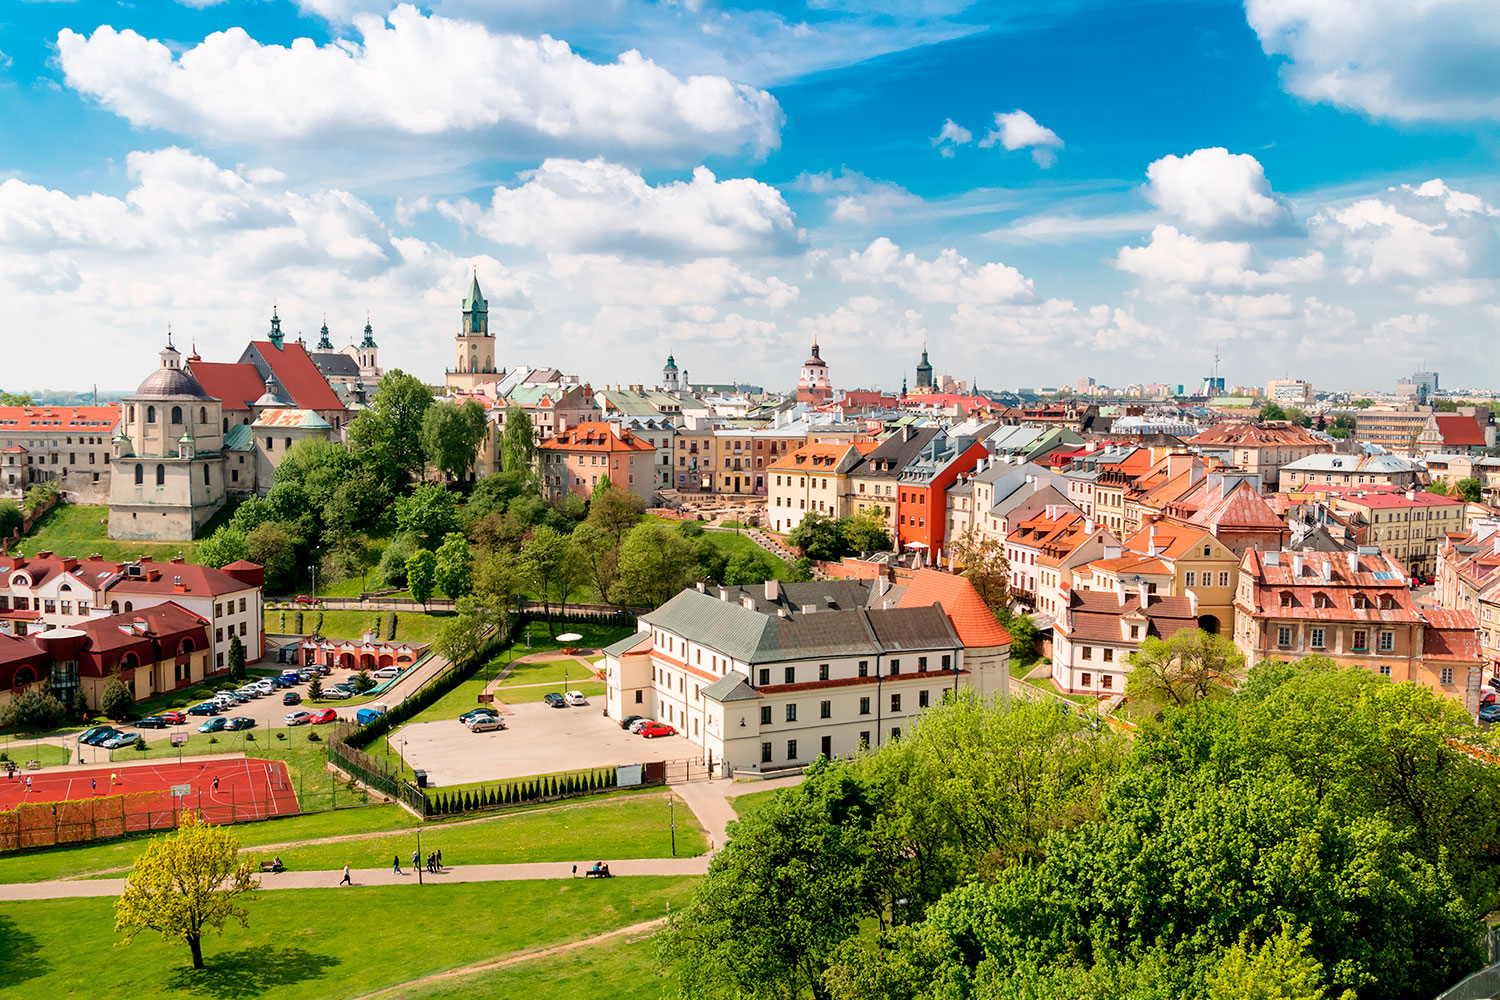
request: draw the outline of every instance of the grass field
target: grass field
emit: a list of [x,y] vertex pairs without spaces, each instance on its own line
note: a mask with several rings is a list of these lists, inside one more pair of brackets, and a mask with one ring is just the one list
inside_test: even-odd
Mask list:
[[121,938],[114,930],[111,898],[34,901],[8,905],[0,920],[0,934],[7,943],[7,997],[11,1000],[51,1000],[66,995],[285,1000],[341,1000],[515,952],[581,939],[665,914],[667,905],[682,906],[692,889],[692,878],[639,877],[598,880],[384,886],[264,892],[249,901],[249,928],[227,927],[225,934],[205,937],[205,971],[191,972],[187,946],[144,933],[127,947],[114,947]]
[[[635,632],[634,627],[580,623],[567,621],[550,623],[539,621],[530,621],[518,637],[517,647],[518,655],[569,646],[576,648],[603,648]],[[571,634],[581,635],[581,639],[568,643],[561,643],[552,638],[551,634]]]
[[524,649],[509,648],[485,664],[475,676],[461,682],[453,689],[408,721],[408,723],[427,722],[454,718],[479,704],[477,697],[491,680],[513,659],[525,653]]
[[[330,639],[360,639],[378,617],[383,617],[387,612],[355,610],[322,610],[321,634]],[[444,617],[425,614],[415,611],[395,612],[397,619],[394,641],[401,641],[430,643],[435,637]],[[271,633],[295,632],[295,610],[268,609],[263,613],[263,628]],[[320,612],[315,609],[303,608],[303,634],[311,634]],[[282,626],[283,613],[286,624]]]
[[65,765],[71,760],[71,750],[45,743],[34,743],[26,739],[8,736],[0,738],[0,755],[22,767],[27,761],[38,760],[44,767]]
[[[41,551],[52,551],[55,555],[83,558],[96,553],[107,559],[117,561],[134,560],[144,555],[163,560],[175,557],[179,552],[190,562],[195,560],[196,546],[191,542],[139,542],[110,540],[107,535],[108,508],[102,505],[60,505],[47,514],[31,534],[22,540],[17,551],[21,554],[29,556]],[[212,532],[219,522],[218,517],[200,538]]]
[[[555,692],[560,693],[564,690],[560,679],[555,686],[545,685],[536,687],[514,688],[502,688],[497,691],[497,699],[503,702],[517,703],[542,701],[547,694]],[[587,697],[593,699],[601,699],[601,705],[606,692],[606,685],[602,682],[580,682],[575,678],[567,684],[567,689],[580,691]]]
[[763,549],[749,538],[731,531],[706,531],[701,537],[706,538],[730,560],[742,552],[758,553],[764,556],[769,563],[774,566],[775,579],[784,580],[790,576],[790,567],[782,560]]
[[612,1000],[628,993],[649,997],[659,996],[665,983],[649,939],[650,930],[569,951],[562,956],[535,959],[499,969],[455,977],[399,992],[402,1000],[464,1000],[524,996],[529,1000]]
[[566,674],[570,681],[577,681],[584,677],[592,678],[592,672],[577,661],[572,659],[529,662],[515,665],[505,680],[500,683],[501,688],[553,682],[562,683]]
[[762,791],[749,793],[732,797],[729,801],[737,816],[743,817],[770,801],[781,789],[769,789]]

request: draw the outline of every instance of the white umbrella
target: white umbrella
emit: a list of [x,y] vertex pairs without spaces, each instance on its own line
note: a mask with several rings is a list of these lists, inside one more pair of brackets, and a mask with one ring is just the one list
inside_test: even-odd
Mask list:
[[565,642],[571,642],[579,640],[583,638],[581,634],[571,632],[561,634],[556,637],[558,641]]

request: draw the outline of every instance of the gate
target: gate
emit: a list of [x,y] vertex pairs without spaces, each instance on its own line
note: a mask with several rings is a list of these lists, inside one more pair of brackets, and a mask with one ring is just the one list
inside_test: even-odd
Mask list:
[[675,784],[695,781],[710,780],[716,776],[715,772],[723,772],[721,761],[710,763],[706,758],[686,758],[661,762],[654,762],[644,765],[648,783],[655,774],[660,773],[667,784]]

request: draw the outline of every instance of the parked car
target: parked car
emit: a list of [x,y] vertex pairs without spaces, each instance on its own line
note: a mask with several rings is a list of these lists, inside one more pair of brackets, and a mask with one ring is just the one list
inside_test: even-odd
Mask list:
[[282,674],[269,679],[273,688],[280,689],[289,688],[295,685],[299,680],[295,675],[289,676]]
[[225,727],[227,731],[240,731],[252,729],[256,725],[255,720],[247,717],[232,717],[228,721]]
[[632,733],[639,733],[642,727],[652,724],[654,720],[642,717],[631,723],[627,728]]
[[172,725],[184,724],[187,720],[187,716],[183,712],[175,710],[161,713],[159,717],[167,724]]
[[321,676],[327,676],[331,675],[332,669],[328,664],[319,664],[316,669],[317,674]]
[[553,708],[561,708],[566,707],[568,703],[561,693],[552,692],[544,695],[543,702]]
[[157,715],[152,715],[141,718],[136,724],[141,728],[160,729],[165,728],[167,724],[161,716]]
[[313,713],[309,722],[312,724],[323,724],[336,722],[338,717],[336,711],[330,708],[325,708]]
[[1500,720],[1500,704],[1492,703],[1484,706],[1478,711],[1478,717],[1480,721],[1492,723]]
[[321,602],[320,600],[310,595],[298,595],[295,599],[295,603],[302,605],[313,605]]
[[649,739],[661,736],[669,736],[677,734],[677,730],[671,726],[658,722],[650,722],[643,726],[639,731],[639,735]]
[[265,693],[257,686],[249,685],[238,690],[235,694],[246,701],[262,696]]
[[356,685],[351,681],[346,681],[331,685],[330,690],[344,691],[347,695],[352,696],[359,693]]
[[386,713],[383,708],[369,707],[357,709],[356,716],[356,722],[360,725],[366,725],[375,721]]
[[353,696],[352,692],[348,689],[337,686],[324,687],[322,696],[324,700],[345,700]]
[[250,686],[254,696],[268,695],[274,693],[276,686],[272,679],[268,678],[257,682]]
[[581,691],[573,690],[565,693],[564,698],[569,706],[584,706],[588,704],[587,698]]
[[283,705],[295,705],[301,702],[301,696],[298,692],[292,691],[288,691],[283,694]]
[[122,748],[133,745],[138,738],[138,734],[133,732],[118,732],[99,745],[106,749],[115,749]]
[[219,714],[220,710],[219,706],[215,702],[207,701],[191,706],[188,710],[188,715],[201,716],[209,716]]
[[215,733],[225,730],[227,723],[227,719],[221,715],[207,720],[198,727],[198,732],[203,733]]
[[297,671],[297,679],[301,682],[306,682],[311,680],[314,676],[318,676],[318,670],[314,667],[308,667]]
[[498,712],[492,708],[486,707],[478,707],[462,714],[457,719],[462,723],[467,723],[475,718],[484,717],[498,717]]
[[107,739],[117,731],[109,726],[96,726],[88,729],[79,734],[78,743],[85,745],[95,745],[95,741]]
[[479,716],[466,723],[468,730],[476,733],[480,732],[502,730],[506,728],[503,720],[496,716]]
[[620,723],[620,728],[625,729],[629,729],[632,724],[645,718],[645,717],[637,715],[630,715],[622,719]]
[[314,717],[313,713],[304,710],[288,713],[285,717],[285,723],[289,726],[296,726],[310,723]]

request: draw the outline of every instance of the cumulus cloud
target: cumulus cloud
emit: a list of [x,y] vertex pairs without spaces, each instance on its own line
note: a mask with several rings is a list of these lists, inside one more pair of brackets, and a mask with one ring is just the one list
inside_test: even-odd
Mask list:
[[766,152],[778,146],[782,112],[769,93],[716,76],[679,77],[631,50],[610,64],[589,61],[560,40],[493,33],[477,23],[427,15],[404,3],[383,19],[365,14],[353,18],[361,42],[335,41],[321,46],[303,37],[286,46],[260,44],[239,27],[215,33],[175,56],[166,43],[104,25],[88,37],[64,28],[56,41],[66,83],[137,126],[161,128],[230,143],[278,141],[323,146],[468,140],[487,149],[522,153],[540,148],[687,158],[709,153]]
[[[1310,224],[1316,237],[1340,249],[1347,261],[1345,276],[1352,282],[1374,279],[1408,279],[1430,284],[1444,285],[1478,268],[1493,268],[1500,239],[1500,211],[1477,195],[1452,189],[1439,178],[1421,184],[1392,187],[1376,196],[1329,207],[1315,215]],[[1431,301],[1459,298],[1455,285],[1443,293],[1431,288],[1426,293]]]
[[1153,284],[1178,286],[1254,288],[1315,280],[1325,273],[1325,259],[1321,252],[1313,251],[1303,257],[1274,260],[1258,270],[1254,265],[1252,247],[1246,242],[1203,240],[1182,232],[1170,225],[1160,224],[1154,228],[1146,245],[1138,247],[1120,247],[1116,254],[1115,267]]
[[857,171],[852,171],[845,167],[836,174],[832,171],[798,176],[795,186],[799,189],[824,196],[832,218],[840,222],[862,223],[892,218],[921,207],[923,200],[895,183],[874,180]]
[[891,284],[923,302],[987,304],[1024,302],[1036,298],[1032,281],[1015,268],[996,262],[975,265],[952,248],[944,249],[933,260],[925,260],[910,252],[903,254],[898,246],[886,237],[879,237],[864,250],[850,253],[847,257],[834,262],[834,270],[843,281]]
[[496,187],[488,208],[466,201],[437,203],[438,211],[497,243],[536,247],[550,251],[581,252],[620,250],[672,255],[779,254],[794,250],[805,237],[778,189],[750,178],[718,180],[706,166],[694,169],[691,180],[650,185],[633,169],[601,160],[548,159],[513,187]]
[[1240,232],[1289,230],[1292,226],[1290,210],[1284,199],[1273,192],[1257,159],[1249,154],[1232,154],[1222,147],[1199,149],[1184,156],[1168,155],[1148,165],[1145,193],[1152,202],[1194,231],[1210,234],[1231,234]]
[[1056,151],[1064,146],[1063,140],[1051,129],[1041,125],[1027,112],[1017,109],[1011,112],[995,114],[995,128],[987,133],[979,142],[980,148],[989,148],[998,144],[1008,151],[1031,148],[1033,160],[1044,169],[1050,167],[1055,160]]
[[931,140],[932,145],[939,148],[940,154],[947,159],[955,155],[956,147],[970,143],[973,137],[969,130],[957,124],[951,119],[946,119],[938,135]]
[[1404,120],[1500,118],[1500,4],[1485,0],[1246,0],[1246,15],[1266,54],[1286,58],[1280,70],[1284,85],[1297,96],[1374,115]]
[[579,294],[607,306],[653,306],[682,308],[705,305],[715,306],[735,302],[780,309],[797,302],[798,288],[773,275],[759,276],[726,258],[703,258],[677,265],[626,259],[616,255],[557,255],[550,259],[549,274],[563,286],[577,289]]

